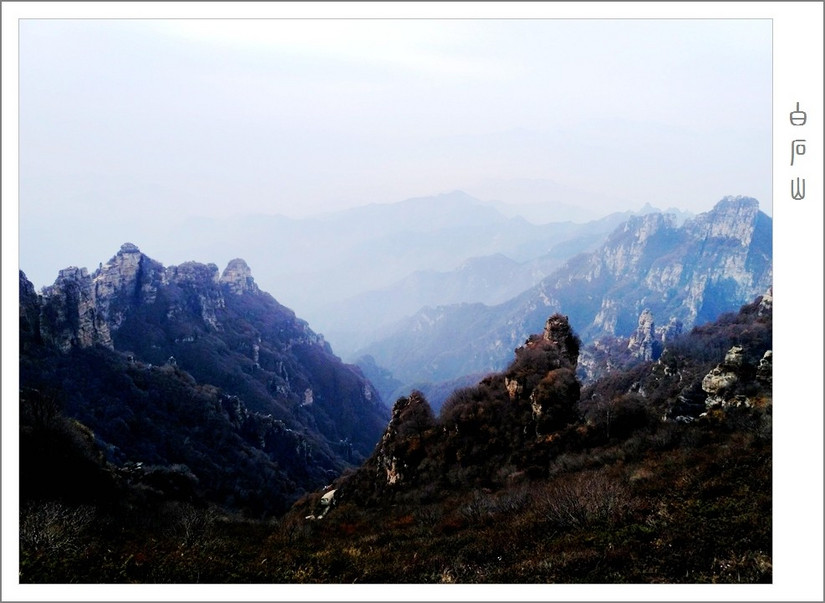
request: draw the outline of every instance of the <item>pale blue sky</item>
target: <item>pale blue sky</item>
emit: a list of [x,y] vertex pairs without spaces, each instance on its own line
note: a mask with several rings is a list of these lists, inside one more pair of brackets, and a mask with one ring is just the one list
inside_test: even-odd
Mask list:
[[[51,281],[66,261],[65,230],[71,228],[78,255],[71,263],[106,261],[124,240],[138,240],[157,221],[173,221],[191,215],[221,216],[263,212],[300,216],[368,203],[387,203],[461,188],[482,200],[586,204],[594,216],[650,204],[704,212],[726,194],[756,196],[763,210],[771,213],[771,23],[766,20],[23,20],[20,25],[20,262],[38,286]],[[568,198],[551,198],[560,190],[570,191]]]

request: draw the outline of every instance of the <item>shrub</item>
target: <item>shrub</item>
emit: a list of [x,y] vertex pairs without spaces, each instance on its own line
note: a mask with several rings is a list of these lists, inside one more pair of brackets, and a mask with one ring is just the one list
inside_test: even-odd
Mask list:
[[560,478],[546,486],[541,493],[538,504],[547,521],[560,528],[571,528],[582,527],[597,523],[614,524],[624,519],[637,505],[625,484],[602,473],[594,472],[582,472],[568,477]]

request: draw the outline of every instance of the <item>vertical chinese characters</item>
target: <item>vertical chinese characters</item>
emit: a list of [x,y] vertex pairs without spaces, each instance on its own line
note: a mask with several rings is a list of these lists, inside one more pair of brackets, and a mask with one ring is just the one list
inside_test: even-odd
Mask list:
[[[791,158],[790,165],[793,167],[797,158],[805,155],[806,149],[806,139],[802,138],[798,138],[791,141]],[[791,179],[791,197],[795,200],[802,200],[805,196],[805,178],[796,177]],[[800,103],[797,101],[795,110],[791,111],[789,116],[791,125],[795,127],[803,127],[807,122],[807,113],[800,109]]]

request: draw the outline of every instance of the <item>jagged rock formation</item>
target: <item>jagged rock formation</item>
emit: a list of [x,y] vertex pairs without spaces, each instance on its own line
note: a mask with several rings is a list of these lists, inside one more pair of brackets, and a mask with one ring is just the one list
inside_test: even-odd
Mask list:
[[654,346],[657,342],[654,319],[649,309],[645,309],[640,316],[637,329],[631,334],[627,346],[633,356],[644,361],[654,360]]
[[681,335],[684,331],[684,326],[682,322],[674,317],[671,317],[667,325],[655,328],[656,337],[660,340],[663,345]]
[[[21,350],[63,354],[85,352],[121,354],[110,361],[130,370],[184,372],[199,383],[219,388],[233,403],[222,402],[222,412],[237,431],[276,461],[283,458],[295,494],[338,471],[344,463],[360,461],[371,452],[389,416],[377,392],[357,367],[341,363],[323,337],[256,285],[248,265],[241,259],[232,260],[221,275],[216,265],[188,262],[167,268],[145,255],[134,245],[126,242],[114,256],[91,275],[83,268],[67,268],[38,296],[21,271],[20,278]],[[26,374],[30,387],[38,387],[38,380],[49,379],[47,371],[39,375],[34,362]],[[87,417],[96,433],[100,418]],[[80,398],[91,394],[81,388],[77,394]],[[103,392],[116,397],[120,392]]]
[[639,362],[647,362],[659,359],[667,343],[676,340],[683,332],[682,322],[672,316],[665,326],[657,327],[652,313],[647,308],[640,314],[637,328],[627,338],[623,337],[604,336],[583,348],[580,354],[578,374],[583,383],[591,383],[613,371],[627,369]]
[[33,285],[27,278],[23,271],[19,271],[19,323],[21,346],[21,353],[27,352],[32,347],[38,344],[42,343],[42,336],[40,332],[40,301]]
[[391,420],[373,454],[355,474],[341,479],[338,485],[341,499],[366,504],[383,504],[417,489],[430,492],[437,488],[461,487],[512,463],[534,462],[532,455],[538,446],[542,450],[578,420],[576,407],[581,386],[574,375],[580,342],[565,316],[555,314],[546,321],[544,331],[527,339],[515,352],[515,358],[506,371],[485,377],[474,386],[457,389],[448,399],[436,421],[426,398],[418,390],[399,399],[393,408]]
[[412,392],[409,397],[398,398],[393,408],[391,419],[372,457],[377,467],[376,471],[378,480],[386,480],[386,485],[391,486],[402,483],[408,470],[415,467],[423,456],[423,449],[420,441],[423,433],[435,426],[435,420],[430,406],[419,392]]
[[734,387],[739,381],[739,376],[743,363],[742,346],[734,346],[726,353],[724,361],[715,367],[711,372],[706,375],[702,381],[702,389],[709,394],[706,404],[708,408],[716,406],[720,406],[724,404],[726,396],[731,393]]
[[756,377],[758,381],[768,388],[772,387],[772,373],[773,369],[772,360],[772,350],[767,350],[764,354],[757,367]]
[[[759,300],[669,341],[659,360],[638,363],[628,371],[619,371],[584,389],[572,421],[536,435],[529,400],[548,372],[568,365],[569,355],[556,337],[533,336],[518,350],[516,360],[505,373],[487,376],[477,386],[456,391],[435,422],[401,435],[401,413],[428,408],[420,395],[401,402],[376,454],[358,471],[341,476],[325,489],[301,500],[283,520],[292,529],[282,541],[289,547],[294,529],[319,534],[310,550],[326,550],[318,575],[324,580],[341,551],[360,550],[343,558],[344,580],[413,581],[499,582],[531,581],[544,570],[533,562],[553,558],[553,568],[572,557],[568,575],[544,573],[546,583],[593,581],[606,582],[650,582],[653,568],[658,582],[770,582],[772,446],[770,390],[741,371],[771,356],[771,316],[759,313]],[[679,398],[704,398],[702,379],[720,361],[731,367],[751,404],[675,413]],[[724,571],[706,579],[707,559],[724,558]],[[324,526],[306,524],[322,515]],[[326,496],[338,502],[333,506],[323,501]],[[398,579],[399,568],[410,568]],[[698,560],[693,551],[706,551]]]
[[563,359],[573,367],[575,367],[578,360],[580,345],[580,340],[574,333],[569,323],[568,317],[557,313],[548,318],[545,324],[543,335],[544,340],[551,343],[558,352],[561,358]]
[[220,278],[220,282],[226,284],[233,293],[240,295],[246,292],[258,293],[259,290],[252,276],[251,270],[243,259],[237,258],[230,261]]
[[57,279],[53,285],[44,289],[40,321],[40,329],[43,340],[51,343],[61,351],[66,352],[76,347],[83,348],[99,345],[112,348],[112,341],[109,326],[106,321],[104,313],[98,310],[92,279],[85,268],[70,267],[60,271]]
[[[456,389],[434,421],[427,401],[418,391],[399,400],[393,410],[393,417],[373,455],[354,474],[342,477],[334,483],[341,501],[375,507],[437,498],[440,494],[482,487],[506,487],[515,480],[544,476],[552,463],[564,465],[561,459],[572,447],[596,448],[609,442],[621,441],[643,431],[671,423],[676,430],[690,423],[729,419],[767,436],[770,432],[770,376],[771,314],[759,312],[763,298],[742,307],[740,312],[671,339],[658,361],[638,362],[628,370],[619,370],[583,388],[575,375],[579,341],[566,316],[555,314],[546,321],[543,334],[530,336],[515,352],[515,359],[505,371],[484,377],[476,386]],[[705,406],[710,392],[726,401],[718,406]],[[642,320],[648,334],[653,331],[652,321]]]
[[744,406],[751,407],[754,403],[752,397],[753,391],[761,391],[750,384],[755,381],[763,387],[770,388],[772,381],[772,350],[766,350],[756,366],[747,360],[743,346],[737,345],[730,348],[725,355],[724,360],[711,370],[703,379],[701,383],[702,390],[708,394],[705,403],[707,409],[736,407]]

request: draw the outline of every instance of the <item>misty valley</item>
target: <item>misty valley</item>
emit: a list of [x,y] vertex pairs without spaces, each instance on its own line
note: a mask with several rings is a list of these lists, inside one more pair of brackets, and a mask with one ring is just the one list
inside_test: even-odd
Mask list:
[[[750,197],[725,197],[701,215],[654,209],[613,214],[588,222],[528,223],[458,191],[394,204],[373,205],[304,220],[262,215],[179,227],[166,248],[191,259],[173,266],[152,255],[153,241],[128,241],[94,270],[69,265],[39,292],[22,267],[19,276],[20,582],[25,583],[669,583],[770,583],[772,579],[772,221]],[[223,267],[211,262],[218,257],[232,257]]]

